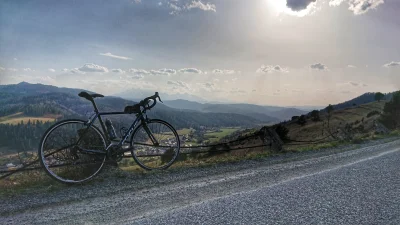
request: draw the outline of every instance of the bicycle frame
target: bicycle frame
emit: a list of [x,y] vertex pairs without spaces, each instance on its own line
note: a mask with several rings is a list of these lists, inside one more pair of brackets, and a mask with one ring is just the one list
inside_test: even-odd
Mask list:
[[[125,114],[130,115],[129,113],[121,112],[101,112],[95,111],[95,114],[90,117],[86,123],[87,127],[86,130],[87,130],[93,125],[97,118],[98,119],[99,119],[100,124],[104,134],[105,134],[107,142],[108,145],[106,149],[106,153],[108,152],[111,146],[116,145],[121,148],[124,143],[125,143],[127,139],[132,133],[138,122],[141,121],[144,127],[144,129],[149,136],[154,145],[159,145],[159,144],[147,126],[144,118],[145,110],[144,110],[137,114],[136,113],[136,118],[126,133],[118,143],[119,144],[113,144],[108,135],[107,130],[105,126],[101,117],[101,116],[112,115],[123,115]],[[98,150],[80,149],[83,151],[88,153],[105,154],[104,152]],[[83,136],[81,137],[80,137],[76,143],[78,146],[78,143],[82,140]],[[122,152],[126,152],[132,150],[129,148],[125,150]]]

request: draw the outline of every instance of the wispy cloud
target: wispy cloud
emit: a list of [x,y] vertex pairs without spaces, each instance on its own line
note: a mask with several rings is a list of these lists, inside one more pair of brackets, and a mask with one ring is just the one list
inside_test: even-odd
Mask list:
[[55,72],[57,70],[50,68],[47,70],[50,72]]
[[287,73],[289,72],[288,68],[285,68],[278,65],[272,66],[274,65],[266,65],[268,66],[263,65],[258,69],[255,71],[258,73],[272,73],[276,72],[283,73]]
[[112,69],[111,71],[115,73],[125,73],[125,71],[121,69]]
[[321,71],[329,69],[327,67],[327,66],[321,63],[318,63],[310,65],[310,68],[316,70],[321,70]]
[[235,70],[219,69],[214,69],[212,72],[212,73],[217,74],[235,74],[236,72]]
[[355,15],[360,15],[365,13],[372,9],[374,9],[378,7],[379,5],[384,4],[384,0],[330,0],[329,5],[332,6],[338,6],[342,4],[343,2],[347,2],[349,6],[349,8],[348,9],[352,11]]
[[196,68],[183,68],[178,71],[181,73],[192,73],[201,74],[202,72],[202,71]]
[[396,62],[392,61],[392,62],[382,65],[385,67],[393,67],[400,66],[400,62]]
[[106,67],[98,65],[92,63],[88,63],[78,69],[79,71],[86,72],[100,72],[107,73],[108,71],[108,69]]
[[132,59],[128,57],[115,55],[109,52],[107,53],[100,53],[100,55],[109,57],[123,60],[128,60]]

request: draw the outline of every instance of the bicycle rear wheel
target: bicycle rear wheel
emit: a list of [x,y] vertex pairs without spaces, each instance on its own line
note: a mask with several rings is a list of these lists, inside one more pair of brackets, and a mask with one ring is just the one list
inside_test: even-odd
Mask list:
[[[147,170],[161,169],[165,169],[171,166],[176,159],[179,154],[180,148],[180,142],[178,134],[174,128],[168,123],[162,120],[155,120],[157,119],[148,121],[144,124],[140,124],[134,131],[131,137],[131,144],[130,144],[132,148],[131,152],[134,159],[141,167]],[[150,136],[149,135],[149,131],[155,139],[159,145],[154,144]]]
[[[55,124],[47,130],[41,140],[38,152],[38,157],[41,164],[49,175],[58,181],[65,183],[78,183],[86,181],[98,174],[102,168],[106,158],[106,141],[99,129],[92,125],[89,128],[83,120],[64,120]],[[104,154],[93,154],[84,153],[81,149],[98,150]],[[80,139],[79,143],[76,142]]]

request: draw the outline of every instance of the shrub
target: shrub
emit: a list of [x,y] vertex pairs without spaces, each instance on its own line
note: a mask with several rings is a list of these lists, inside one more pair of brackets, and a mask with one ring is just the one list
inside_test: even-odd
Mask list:
[[373,111],[372,111],[367,114],[367,118],[371,117],[375,115],[379,115],[381,113],[376,110]]
[[394,93],[391,101],[386,103],[384,107],[383,114],[381,118],[381,122],[387,127],[391,129],[395,129],[400,127],[400,91],[396,91],[398,92]]
[[305,125],[307,121],[305,115],[301,115],[297,121],[298,124],[302,126],[304,126]]
[[285,126],[281,124],[276,124],[278,125],[274,125],[273,127],[276,132],[282,141],[288,140],[288,136],[287,136],[289,132],[289,129],[285,127]]
[[311,113],[311,117],[313,121],[320,121],[320,115],[318,110],[313,110]]

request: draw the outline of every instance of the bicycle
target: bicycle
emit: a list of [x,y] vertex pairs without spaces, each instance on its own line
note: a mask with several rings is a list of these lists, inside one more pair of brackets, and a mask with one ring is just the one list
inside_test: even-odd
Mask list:
[[[165,169],[171,166],[174,162],[179,154],[180,148],[180,142],[178,134],[172,125],[165,121],[157,119],[148,119],[146,111],[154,107],[158,101],[162,102],[157,92],[152,96],[146,98],[134,105],[130,106],[126,106],[123,112],[99,112],[94,99],[105,96],[98,94],[89,94],[86,92],[82,92],[77,95],[90,101],[94,108],[94,114],[86,121],[78,119],[69,119],[58,122],[50,127],[44,134],[41,140],[38,152],[38,158],[48,175],[60,182],[65,183],[80,183],[89,180],[98,174],[107,160],[115,163],[119,161],[124,157],[125,153],[130,151],[133,158],[138,165],[146,170]],[[136,118],[129,128],[124,130],[120,140],[116,139],[115,130],[106,119],[106,127],[101,116],[112,115],[121,115],[123,114],[135,114]],[[98,119],[101,126],[102,131],[93,123]],[[130,135],[129,147],[126,146],[127,140]]]

